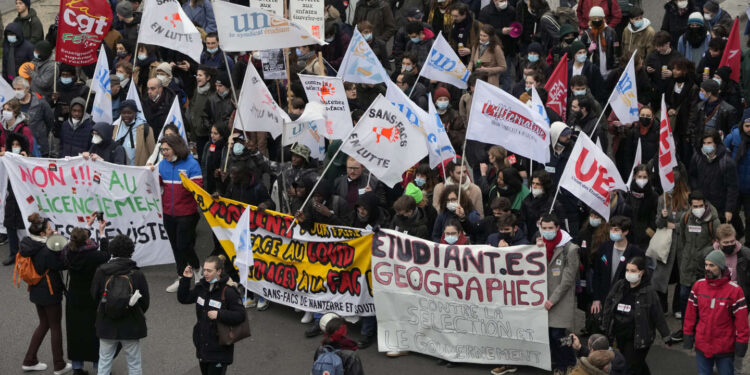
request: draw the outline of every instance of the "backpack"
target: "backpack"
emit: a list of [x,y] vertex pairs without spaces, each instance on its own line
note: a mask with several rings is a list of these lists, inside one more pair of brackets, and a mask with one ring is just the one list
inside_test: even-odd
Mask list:
[[29,287],[33,285],[37,285],[44,278],[46,277],[50,295],[54,295],[54,293],[48,273],[49,269],[42,275],[38,274],[33,264],[31,257],[21,256],[20,252],[16,254],[16,259],[13,276],[13,283],[17,288],[20,287],[21,280],[27,283]]
[[342,359],[338,354],[339,350],[335,349],[329,345],[323,346],[323,353],[318,356],[313,365],[312,371],[312,375],[344,375],[344,371]]
[[[27,139],[27,143],[28,141],[30,145],[33,140],[33,145],[30,156],[35,157],[42,157],[39,144],[36,140],[37,139]],[[14,131],[15,134],[25,137],[25,135],[23,135],[22,131],[26,126],[27,128],[27,125],[24,121],[20,127],[15,130]]]
[[[712,239],[714,238],[713,227],[713,220],[709,221],[708,222],[708,226],[709,234]],[[684,225],[687,225],[690,213],[691,212],[687,212],[684,217],[683,222]]]
[[134,291],[131,279],[132,271],[124,275],[110,275],[105,283],[104,290],[100,303],[102,311],[106,317],[115,320],[125,317],[131,310],[129,303]]
[[550,10],[543,15],[542,18],[545,18],[552,23],[554,27],[558,35],[562,24],[568,24],[574,26],[577,30],[578,26],[578,22],[576,12],[572,8],[568,7],[563,7],[561,6],[554,10]]

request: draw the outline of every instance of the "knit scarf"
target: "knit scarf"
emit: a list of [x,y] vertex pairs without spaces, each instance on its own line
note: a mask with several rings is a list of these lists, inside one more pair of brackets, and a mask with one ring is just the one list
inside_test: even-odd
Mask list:
[[606,23],[603,23],[601,27],[597,28],[593,26],[590,26],[590,30],[592,38],[592,42],[598,43],[601,48],[601,51],[606,51],[606,39],[604,36],[604,31],[606,28]]
[[561,240],[562,238],[562,234],[561,230],[558,229],[557,233],[554,239],[552,240],[547,240],[546,238],[542,237],[544,243],[545,243],[547,259],[548,263],[551,259],[554,253],[554,250]]

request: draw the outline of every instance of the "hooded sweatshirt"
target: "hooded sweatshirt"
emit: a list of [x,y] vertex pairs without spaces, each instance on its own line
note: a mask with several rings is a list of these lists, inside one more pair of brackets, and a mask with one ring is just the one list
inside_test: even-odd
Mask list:
[[96,154],[106,161],[111,163],[123,165],[127,162],[126,153],[123,147],[112,139],[113,126],[103,122],[99,122],[92,127],[92,131],[95,130],[101,136],[102,140],[100,144],[91,144],[89,152],[93,154]]
[[628,25],[623,32],[622,39],[622,56],[631,56],[633,52],[637,49],[638,55],[644,59],[653,49],[652,45],[652,41],[656,31],[651,27],[651,23],[649,19],[643,18],[643,24],[639,29],[634,29],[632,23],[628,23]]

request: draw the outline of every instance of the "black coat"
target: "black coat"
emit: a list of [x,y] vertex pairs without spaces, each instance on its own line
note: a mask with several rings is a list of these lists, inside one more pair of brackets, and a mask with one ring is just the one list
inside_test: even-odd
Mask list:
[[96,270],[100,265],[105,263],[110,259],[110,255],[107,251],[108,240],[104,237],[101,241],[101,251],[97,251],[98,245],[91,240],[84,248],[72,252],[68,248],[64,249],[68,268],[68,291],[66,295],[66,308],[65,312],[66,318],[67,344],[68,359],[82,361],[98,361],[99,340],[96,334],[95,322],[96,318],[97,302],[91,295],[90,289]]
[[[554,196],[553,190],[536,198],[531,194],[527,195],[522,202],[521,209],[521,219],[524,224],[519,224],[519,226],[523,226],[526,230],[527,239],[531,241],[537,226],[537,222],[542,215],[550,212],[550,207],[552,207]],[[560,201],[556,201],[553,212],[559,214],[563,213],[563,207]]]
[[[718,108],[714,109],[712,113],[708,113],[705,108],[707,101],[703,101],[698,104],[695,128],[696,134],[701,135],[707,127],[713,128],[718,131],[722,131],[727,136],[731,131],[732,127],[736,126],[740,119],[740,114],[735,107],[724,101],[719,98]],[[700,148],[700,144],[695,145]]]
[[[3,45],[2,68],[3,76],[10,84],[17,75],[18,69],[23,63],[32,61],[35,46],[29,41],[24,39],[22,28],[20,24],[13,22],[8,24],[3,34]],[[17,37],[17,41],[12,46],[7,40],[7,32],[13,32]],[[10,50],[13,49],[13,61],[10,61]]]
[[139,290],[142,296],[126,316],[120,319],[114,320],[105,316],[101,308],[97,309],[96,324],[97,337],[101,339],[120,340],[137,340],[147,336],[145,313],[148,309],[150,301],[147,281],[144,275],[133,260],[126,258],[114,258],[98,267],[91,285],[91,293],[94,299],[99,302],[105,289],[105,284],[110,275],[124,275],[129,274],[134,291]]
[[[228,325],[237,325],[243,322],[247,317],[240,295],[236,288],[225,285],[229,279],[227,275],[222,274],[217,282],[212,286],[203,278],[191,289],[191,278],[182,277],[179,284],[178,295],[178,301],[183,304],[191,304],[195,302],[197,321],[193,329],[193,342],[196,348],[196,355],[198,359],[207,362],[229,364],[233,362],[234,345],[226,346],[219,344],[217,330],[217,320]],[[218,315],[216,320],[209,319],[207,313],[218,309]]]
[[675,3],[675,1],[669,1],[664,6],[664,13],[662,23],[661,30],[669,32],[672,39],[670,44],[676,48],[680,37],[687,31],[689,15],[694,11],[700,11],[703,9],[696,9],[693,0],[688,0],[688,5],[682,13],[680,13],[679,9]]
[[175,93],[169,88],[163,88],[161,96],[155,102],[146,95],[141,101],[146,122],[151,126],[154,133],[156,135],[160,134],[161,130],[165,123],[175,97]]
[[7,188],[7,197],[5,203],[4,219],[3,224],[7,229],[11,229],[16,230],[25,228],[24,220],[22,215],[13,190],[11,185],[12,184],[8,183]]
[[[35,304],[41,306],[46,306],[58,304],[62,302],[64,287],[60,271],[64,269],[65,264],[59,252],[54,252],[47,247],[45,242],[40,242],[35,240],[30,237],[26,237],[20,242],[19,253],[22,256],[31,258],[36,272],[43,277],[40,282],[29,287],[29,293],[30,301]],[[50,286],[51,285],[52,293],[50,293]]]
[[[670,336],[670,331],[663,314],[658,296],[651,286],[647,279],[637,287],[630,292],[634,294],[635,306],[631,307],[635,310],[634,321],[635,325],[634,340],[635,349],[644,349],[651,346],[655,338],[656,329],[658,329],[663,339]],[[614,337],[615,328],[614,326],[615,322],[614,315],[618,304],[622,299],[627,287],[630,288],[630,284],[625,280],[619,280],[612,288],[604,303],[602,323],[602,329],[609,337],[611,342]]]
[[417,207],[414,211],[413,216],[409,217],[405,217],[399,214],[394,215],[389,227],[402,233],[428,240],[430,239],[431,227],[428,227],[428,219],[425,212],[421,208]]
[[608,294],[612,285],[619,280],[624,278],[626,265],[629,260],[636,256],[645,257],[645,253],[639,247],[634,244],[629,242],[622,256],[626,259],[619,262],[614,278],[611,277],[612,273],[612,259],[614,251],[614,241],[608,240],[601,245],[598,252],[592,262],[594,271],[592,280],[594,293],[593,298],[595,300],[604,301]]
[[694,153],[690,163],[689,180],[691,190],[701,190],[710,203],[716,208],[721,217],[723,212],[732,212],[736,211],[738,201],[739,191],[738,175],[736,163],[726,149],[723,144],[716,144],[716,157],[710,161],[701,151]]
[[659,197],[650,182],[642,189],[633,181],[630,188],[629,203],[632,209],[632,224],[630,232],[630,240],[643,249],[647,249],[651,238],[647,235],[646,230],[650,228],[655,231],[657,229],[656,224],[657,206]]

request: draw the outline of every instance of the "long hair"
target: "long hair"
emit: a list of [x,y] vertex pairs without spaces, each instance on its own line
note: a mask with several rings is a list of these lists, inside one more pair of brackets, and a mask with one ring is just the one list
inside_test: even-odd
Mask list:
[[173,149],[175,156],[177,156],[178,160],[185,160],[188,156],[190,154],[186,144],[182,137],[178,135],[171,134],[163,137],[163,142],[165,142],[169,147]]
[[502,43],[500,39],[497,35],[496,30],[492,25],[488,24],[484,24],[480,27],[480,31],[486,33],[489,37],[489,44],[487,48],[490,52],[490,53],[494,53],[495,48],[498,46],[502,49]]
[[[439,201],[440,203],[439,207],[441,211],[445,211],[448,201],[448,197],[451,193],[455,193],[458,197],[459,185],[452,185],[446,186],[442,193]],[[466,215],[467,215],[475,209],[471,201],[468,197],[468,194],[461,194],[459,204],[463,208]]]

